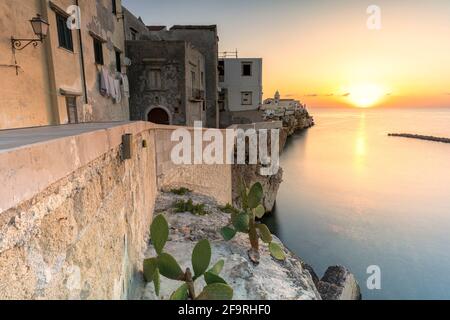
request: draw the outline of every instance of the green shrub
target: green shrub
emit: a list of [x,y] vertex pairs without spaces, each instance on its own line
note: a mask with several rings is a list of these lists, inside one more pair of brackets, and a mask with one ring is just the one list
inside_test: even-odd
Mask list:
[[183,196],[191,192],[192,191],[186,188],[182,187],[183,188],[175,189],[170,190],[171,193],[181,196]]
[[230,204],[229,203],[225,206],[219,207],[220,210],[225,213],[231,214],[238,213],[239,211],[239,210]]
[[188,201],[180,200],[174,203],[175,212],[180,213],[189,212],[195,215],[201,216],[209,214],[208,213],[205,209],[205,204],[194,204],[191,198]]
[[[152,242],[157,253],[157,257],[146,259],[143,264],[144,276],[146,282],[153,282],[157,297],[160,293],[160,276],[173,280],[183,282],[181,286],[171,295],[170,300],[231,300],[233,296],[233,290],[219,275],[223,268],[224,264],[223,259],[216,263],[212,268],[208,269],[211,261],[211,247],[208,240],[203,240],[197,243],[192,253],[192,269],[194,273],[188,267],[184,272],[174,257],[164,251],[164,247],[168,239],[169,231],[169,225],[163,215],[158,215],[154,220],[150,228]],[[194,282],[202,276],[207,284],[203,289],[201,293],[196,295]]]

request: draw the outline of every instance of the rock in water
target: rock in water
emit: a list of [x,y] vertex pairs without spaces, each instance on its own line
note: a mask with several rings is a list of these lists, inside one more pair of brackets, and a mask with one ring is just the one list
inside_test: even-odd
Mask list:
[[360,288],[353,274],[349,270],[344,267],[340,266],[334,266],[328,268],[325,274],[318,284],[317,286],[323,300],[361,300],[362,298]]

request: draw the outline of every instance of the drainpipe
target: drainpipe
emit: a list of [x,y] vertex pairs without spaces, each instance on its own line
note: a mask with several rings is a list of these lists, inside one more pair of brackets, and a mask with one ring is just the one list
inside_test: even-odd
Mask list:
[[[80,60],[82,75],[81,77],[82,83],[84,100],[85,104],[88,104],[88,96],[86,80],[85,64],[84,59],[84,53],[82,37],[81,26],[81,20],[80,22],[80,28],[78,29],[78,33],[80,52]],[[76,0],[76,4],[79,8],[79,0]]]
[[[49,116],[49,121],[51,125],[56,125],[60,124],[60,115],[59,111],[58,102],[55,74],[52,53],[52,48],[51,33],[50,31],[42,45],[44,49],[44,63],[47,70],[47,96],[48,102],[46,102],[50,105]],[[48,4],[46,0],[40,0],[39,4],[42,17],[49,22],[48,8]]]

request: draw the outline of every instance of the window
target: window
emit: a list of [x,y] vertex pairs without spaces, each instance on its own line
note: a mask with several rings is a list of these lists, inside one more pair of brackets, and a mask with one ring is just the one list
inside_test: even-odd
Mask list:
[[244,105],[251,105],[253,104],[252,99],[252,92],[241,92],[241,104]]
[[221,62],[220,60],[218,64],[219,76],[219,82],[224,82],[225,71],[225,67],[224,62],[222,59]]
[[62,15],[58,13],[56,13],[56,18],[58,34],[59,46],[73,52],[73,45],[72,32],[67,26],[66,22],[67,18]]
[[116,50],[115,52],[116,60],[116,66],[117,72],[121,73],[122,72],[121,65],[121,52]]
[[130,28],[131,38],[131,40],[137,40],[138,38],[138,31],[132,28]]
[[196,73],[193,71],[191,71],[191,87],[192,93],[191,91],[191,96],[194,97],[196,96]]
[[161,77],[161,70],[159,69],[151,69],[149,73],[149,83],[150,89],[155,90],[161,89],[162,88]]
[[252,76],[252,63],[250,62],[244,62],[246,63],[242,63],[242,76]]
[[103,65],[104,64],[103,55],[103,45],[101,41],[99,39],[93,38],[94,49],[95,59],[95,63],[99,65]]
[[117,13],[117,5],[116,0],[112,0],[112,12],[115,16]]

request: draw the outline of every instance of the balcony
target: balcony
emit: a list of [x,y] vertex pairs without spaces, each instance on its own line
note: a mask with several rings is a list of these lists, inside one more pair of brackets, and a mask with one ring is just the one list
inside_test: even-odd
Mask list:
[[194,89],[193,88],[192,93],[190,100],[195,102],[204,101],[205,99],[205,91],[200,89]]

